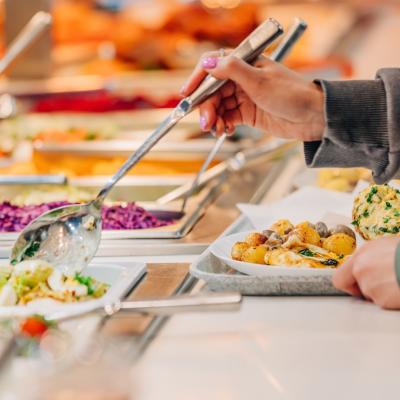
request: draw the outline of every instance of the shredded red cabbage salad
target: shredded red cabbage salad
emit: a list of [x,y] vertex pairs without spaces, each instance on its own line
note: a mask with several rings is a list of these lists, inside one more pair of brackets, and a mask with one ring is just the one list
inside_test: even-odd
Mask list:
[[[120,230],[156,228],[168,225],[173,221],[164,221],[159,219],[151,213],[133,203],[129,203],[124,205],[103,206],[102,213],[102,227],[106,230]],[[7,202],[0,203],[0,232],[16,232],[20,231],[33,220],[45,212],[66,205],[70,205],[74,203],[58,201],[37,205],[17,206]]]

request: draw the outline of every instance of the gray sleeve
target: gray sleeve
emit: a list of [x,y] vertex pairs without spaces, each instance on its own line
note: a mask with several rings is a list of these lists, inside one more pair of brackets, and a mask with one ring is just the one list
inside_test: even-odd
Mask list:
[[366,167],[373,171],[374,178],[377,183],[384,183],[394,177],[400,170],[400,69],[383,69],[378,72],[376,80],[360,81],[319,81],[325,95],[325,116],[327,124],[322,141],[305,143],[304,147],[306,163],[310,167]]

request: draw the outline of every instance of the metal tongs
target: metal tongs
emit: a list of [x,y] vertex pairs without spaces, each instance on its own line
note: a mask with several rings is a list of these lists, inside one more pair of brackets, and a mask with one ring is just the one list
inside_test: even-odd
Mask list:
[[[180,196],[184,195],[181,210],[182,214],[186,207],[187,202],[190,197],[195,191],[200,184],[201,178],[206,171],[225,141],[228,135],[224,133],[217,139],[215,143],[195,178],[189,188],[185,184],[185,189],[181,188],[176,188],[176,194]],[[286,56],[307,28],[307,23],[299,18],[295,18],[293,25],[274,51],[269,57],[271,60],[281,62]],[[175,193],[169,193],[168,202],[172,199],[176,199]]]
[[[112,316],[117,313],[144,314],[162,316],[171,316],[178,313],[199,312],[234,312],[240,309],[242,301],[242,297],[240,293],[234,292],[220,292],[216,293],[206,293],[177,295],[166,298],[159,298],[143,300],[129,301],[117,301],[112,303],[100,304],[96,303],[88,307],[84,311],[80,310],[56,311],[45,316],[46,320],[60,323],[69,320],[84,317],[90,314],[96,314],[102,316]],[[0,370],[8,366],[8,363],[15,353],[18,346],[18,331],[6,338],[3,338],[3,345],[0,349]]]
[[195,294],[183,294],[172,296],[165,298],[158,298],[142,300],[126,301],[118,301],[111,303],[90,306],[84,311],[80,310],[56,311],[46,316],[46,320],[60,322],[71,319],[83,317],[89,314],[94,314],[111,317],[117,313],[142,314],[170,316],[178,313],[199,312],[234,312],[240,309],[242,301],[242,295],[237,292],[206,292]]
[[[201,103],[227,82],[224,80],[219,80],[210,75],[208,75],[194,92],[189,96],[183,99],[169,115],[160,125],[143,143],[129,159],[125,163],[114,177],[110,185],[111,187],[117,182],[151,150],[178,122],[191,112]],[[255,29],[231,54],[250,63],[254,61],[257,57],[283,33],[283,28],[276,20],[269,18]]]

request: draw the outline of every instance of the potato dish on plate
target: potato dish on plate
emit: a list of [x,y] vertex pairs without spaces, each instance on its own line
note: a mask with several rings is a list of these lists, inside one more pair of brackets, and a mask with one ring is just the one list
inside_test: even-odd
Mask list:
[[356,236],[352,229],[344,225],[338,225],[330,230],[324,222],[311,223],[304,222],[294,225],[288,220],[283,219],[277,221],[268,229],[261,232],[254,232],[247,235],[243,241],[234,244],[230,253],[233,260],[249,263],[278,266],[317,268],[335,268],[342,264],[348,256],[356,250]]
[[400,235],[400,191],[388,185],[372,185],[359,193],[354,202],[353,211],[353,224],[355,228],[365,240],[370,240],[383,236],[394,235]]

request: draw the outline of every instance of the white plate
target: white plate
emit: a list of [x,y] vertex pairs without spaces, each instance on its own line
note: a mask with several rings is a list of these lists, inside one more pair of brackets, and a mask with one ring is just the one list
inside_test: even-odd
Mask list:
[[44,316],[56,313],[61,313],[71,315],[78,315],[87,311],[92,310],[100,306],[123,298],[127,293],[143,275],[147,266],[143,263],[135,263],[129,266],[124,266],[112,264],[100,264],[92,263],[84,270],[82,274],[91,276],[97,280],[110,284],[110,287],[105,295],[99,299],[67,304],[58,302],[51,299],[43,299],[34,301],[22,306],[0,307],[0,318],[23,317],[34,314],[40,314]]
[[231,257],[231,250],[234,243],[239,241],[243,241],[248,233],[254,232],[254,230],[247,232],[240,232],[217,239],[210,247],[211,253],[224,263],[236,270],[244,274],[254,276],[303,276],[331,276],[334,270],[333,268],[318,268],[298,267],[276,266],[271,266],[245,262],[233,260]]

